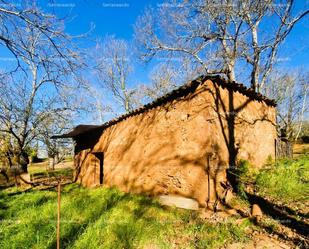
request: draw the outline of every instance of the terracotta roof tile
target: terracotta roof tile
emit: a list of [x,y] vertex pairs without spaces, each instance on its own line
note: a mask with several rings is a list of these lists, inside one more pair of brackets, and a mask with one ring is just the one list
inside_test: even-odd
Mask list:
[[178,98],[185,96],[191,92],[194,92],[197,87],[202,84],[207,80],[210,80],[222,88],[226,88],[242,94],[249,97],[250,99],[263,102],[270,106],[276,107],[275,101],[266,97],[250,88],[248,88],[241,84],[234,82],[230,82],[218,75],[212,76],[201,76],[192,81],[187,83],[172,91],[158,98],[152,102],[145,105],[128,113],[124,114],[105,123],[101,125],[81,125],[77,126],[74,130],[66,134],[61,135],[57,136],[53,136],[52,138],[66,138],[71,137],[73,138],[90,131],[96,129],[104,129],[117,123],[127,118],[144,112],[148,110],[161,105],[169,102]]

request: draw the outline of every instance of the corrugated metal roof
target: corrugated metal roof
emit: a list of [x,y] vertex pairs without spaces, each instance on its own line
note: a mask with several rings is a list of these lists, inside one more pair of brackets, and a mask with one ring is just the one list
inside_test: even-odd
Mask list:
[[270,106],[276,107],[275,101],[266,97],[250,88],[245,87],[243,84],[228,81],[222,77],[217,75],[213,76],[207,75],[205,76],[201,76],[162,96],[158,98],[152,102],[147,104],[128,113],[124,114],[105,123],[101,125],[81,125],[77,126],[74,130],[66,134],[61,135],[57,136],[53,136],[52,138],[67,138],[71,137],[73,138],[90,131],[96,129],[104,129],[130,117],[144,112],[155,107],[160,106],[171,101],[176,99],[187,95],[194,92],[198,86],[203,84],[206,80],[210,80],[219,86],[223,88],[227,88],[240,93],[248,97],[253,100],[263,102]]

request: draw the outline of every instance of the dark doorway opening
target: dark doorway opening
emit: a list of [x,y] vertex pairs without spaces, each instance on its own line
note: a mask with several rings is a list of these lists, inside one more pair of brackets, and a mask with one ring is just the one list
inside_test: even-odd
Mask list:
[[99,161],[99,184],[101,185],[103,184],[104,176],[104,153],[102,152],[95,152],[93,153]]

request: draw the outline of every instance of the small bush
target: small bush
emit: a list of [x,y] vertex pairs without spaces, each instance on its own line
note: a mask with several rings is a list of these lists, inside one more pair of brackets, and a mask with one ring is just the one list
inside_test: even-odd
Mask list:
[[273,198],[283,202],[287,203],[295,201],[301,201],[307,199],[309,191],[309,156],[303,156],[294,160],[290,159],[284,159],[280,160],[277,164],[273,164],[272,167],[261,170],[256,177],[256,187],[259,193]]
[[249,162],[245,160],[240,160],[237,165],[237,167],[234,171],[234,173],[236,177],[236,184],[237,182],[236,189],[237,193],[241,198],[246,199],[247,199],[246,192],[245,194],[247,186],[253,182],[256,174],[256,172]]

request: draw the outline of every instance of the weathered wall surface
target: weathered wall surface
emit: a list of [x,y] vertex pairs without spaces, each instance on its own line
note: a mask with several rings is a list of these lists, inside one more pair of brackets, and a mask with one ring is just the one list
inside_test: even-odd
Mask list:
[[131,117],[105,129],[103,133],[89,133],[77,140],[76,154],[76,164],[79,170],[78,179],[81,183],[87,186],[99,185],[99,160],[92,152],[102,152],[104,156],[103,164],[104,170],[104,185],[111,186],[115,185],[124,191],[139,192],[146,192],[154,195],[163,194],[176,194],[196,199],[203,206],[210,196],[212,202],[217,195],[221,195],[223,190],[220,183],[226,180],[226,168],[236,160],[243,159],[248,160],[257,167],[261,166],[269,155],[274,157],[276,132],[274,124],[275,120],[275,108],[267,106],[264,102],[254,101],[239,93],[220,87],[208,80],[205,84],[199,86],[194,92],[182,98]]

